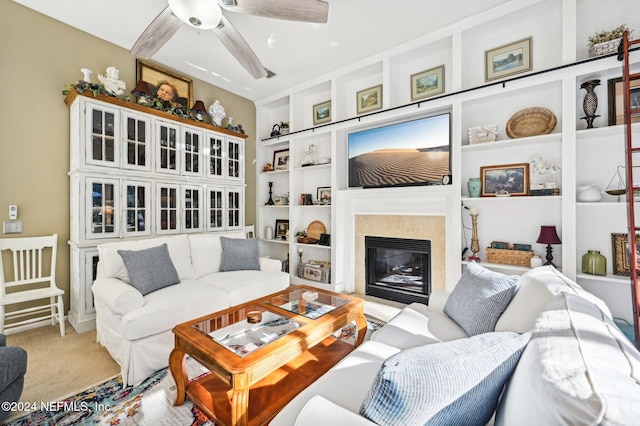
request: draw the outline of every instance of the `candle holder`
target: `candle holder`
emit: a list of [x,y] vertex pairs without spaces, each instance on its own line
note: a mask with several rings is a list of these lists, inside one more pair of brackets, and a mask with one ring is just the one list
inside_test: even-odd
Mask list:
[[480,250],[477,229],[477,220],[478,212],[472,210],[470,213],[472,224],[472,231],[471,244],[470,248],[472,253],[468,258],[469,261],[474,262],[480,262],[481,260],[478,254]]
[[272,197],[272,192],[273,182],[268,182],[269,190],[269,198],[265,205],[273,205],[275,204]]

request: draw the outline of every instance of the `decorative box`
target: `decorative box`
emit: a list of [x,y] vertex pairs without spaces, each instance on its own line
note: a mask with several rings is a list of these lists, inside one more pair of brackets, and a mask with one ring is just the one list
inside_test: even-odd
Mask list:
[[487,257],[487,261],[491,263],[503,264],[517,266],[530,267],[530,261],[534,253],[533,251],[527,251],[504,249],[487,248],[486,251]]
[[487,142],[492,142],[496,140],[498,132],[498,127],[496,123],[491,125],[487,125],[474,127],[468,129],[468,134],[469,144],[477,144]]
[[298,277],[322,283],[330,283],[330,276],[331,268],[324,267],[317,265],[308,263],[299,265],[298,273]]
[[617,39],[611,40],[604,42],[595,44],[589,47],[589,57],[595,57],[614,53],[618,51],[618,47],[621,41],[621,37]]

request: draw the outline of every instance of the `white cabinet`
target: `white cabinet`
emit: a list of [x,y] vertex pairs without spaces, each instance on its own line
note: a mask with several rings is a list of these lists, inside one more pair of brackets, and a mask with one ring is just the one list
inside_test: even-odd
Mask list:
[[95,314],[91,286],[95,278],[98,256],[97,246],[102,243],[123,238],[144,238],[159,235],[221,231],[244,228],[244,135],[102,95],[79,94],[74,91],[65,99],[70,109],[70,193],[71,299],[69,317],[71,325],[80,332],[95,328]]

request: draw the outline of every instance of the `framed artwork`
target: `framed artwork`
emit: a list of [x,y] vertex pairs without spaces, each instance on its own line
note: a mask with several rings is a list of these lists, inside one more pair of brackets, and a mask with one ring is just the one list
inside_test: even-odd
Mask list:
[[[608,80],[608,125],[610,126],[624,124],[624,109],[623,86],[622,77]],[[630,80],[630,85],[631,107],[634,109],[640,109],[640,79]],[[640,116],[631,117],[631,123],[640,122]]]
[[314,105],[313,108],[313,124],[316,125],[323,124],[331,121],[331,100]]
[[494,196],[526,196],[529,192],[529,163],[520,163],[514,164],[480,167],[480,176],[482,183],[481,196],[485,197]]
[[[613,274],[628,276],[630,275],[630,256],[628,238],[628,234],[624,233],[611,233],[612,241],[613,269]],[[640,236],[636,236],[636,252],[640,252]]]
[[440,65],[440,66],[411,75],[411,99],[414,100],[425,98],[439,94],[444,93],[445,88],[444,81],[444,65]]
[[366,89],[357,92],[357,97],[356,101],[357,107],[357,114],[360,114],[380,109],[382,108],[382,84]]
[[274,170],[289,170],[289,149],[280,150],[274,151],[273,164]]
[[331,202],[331,187],[318,187],[317,190],[317,199],[323,204],[330,204]]
[[[189,107],[194,104],[193,89],[193,81],[188,78],[163,69],[157,66],[139,59],[136,60],[137,74],[137,81],[144,81],[148,83],[154,95],[170,101],[179,103],[186,107]],[[170,93],[174,93],[171,99],[165,98],[165,93]]]
[[532,57],[531,52],[532,38],[531,37],[499,47],[485,51],[485,82],[532,70]]
[[275,239],[279,239],[286,240],[287,235],[289,228],[289,220],[286,220],[276,219],[275,226]]

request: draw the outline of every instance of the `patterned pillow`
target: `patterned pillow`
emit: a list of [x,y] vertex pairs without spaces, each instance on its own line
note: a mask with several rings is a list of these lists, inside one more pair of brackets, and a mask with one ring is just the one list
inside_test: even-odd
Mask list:
[[222,253],[220,271],[251,270],[260,270],[258,239],[229,238],[220,236],[220,240],[222,247]]
[[470,263],[465,270],[445,303],[444,312],[460,326],[469,336],[494,331],[498,320],[510,302],[514,295],[519,276],[510,276],[489,270],[476,263]]
[[165,243],[159,246],[137,251],[125,250],[118,250],[118,254],[121,256],[126,268],[131,281],[131,285],[137,289],[143,296],[152,292],[168,286],[180,283],[180,279],[168,251],[168,245]]
[[520,356],[530,338],[530,332],[522,335],[512,332],[493,332],[447,342],[427,345],[402,351],[386,359],[360,409],[361,414],[375,423],[387,426],[426,425],[486,425],[494,413],[503,387],[517,365]]

